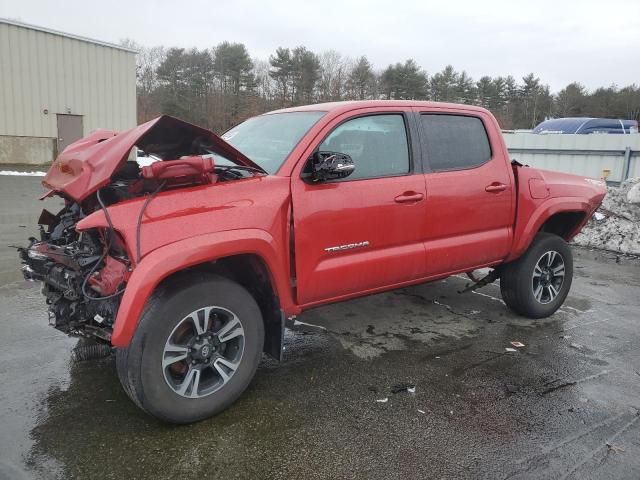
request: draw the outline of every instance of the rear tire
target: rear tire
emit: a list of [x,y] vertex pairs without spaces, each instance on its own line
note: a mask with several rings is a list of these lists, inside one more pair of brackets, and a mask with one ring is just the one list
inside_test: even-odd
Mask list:
[[244,391],[252,380],[260,361],[264,342],[264,325],[260,309],[251,294],[240,285],[224,277],[194,273],[188,276],[184,275],[159,288],[148,301],[133,338],[128,347],[116,351],[116,361],[118,376],[125,391],[135,404],[147,413],[164,421],[181,424],[198,421],[219,413],[231,405]]
[[573,265],[572,252],[565,240],[556,235],[548,233],[539,233],[534,239],[528,250],[518,259],[503,266],[500,284],[502,297],[508,307],[517,314],[530,318],[538,319],[550,316],[563,304],[569,292],[572,281]]

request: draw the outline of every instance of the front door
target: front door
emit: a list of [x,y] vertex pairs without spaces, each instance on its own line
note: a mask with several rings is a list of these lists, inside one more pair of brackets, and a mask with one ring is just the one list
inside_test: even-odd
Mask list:
[[83,137],[83,124],[81,115],[57,114],[57,126],[58,136],[57,143],[58,153],[61,153],[67,146]]
[[314,183],[294,175],[292,183],[297,299],[300,304],[307,305],[360,293],[418,278],[425,274],[425,254],[422,236],[424,229],[426,191],[423,174],[414,170],[407,132],[406,119],[402,113],[385,113],[340,120],[319,145],[318,150],[344,153],[352,156],[356,171],[344,179],[322,183]]

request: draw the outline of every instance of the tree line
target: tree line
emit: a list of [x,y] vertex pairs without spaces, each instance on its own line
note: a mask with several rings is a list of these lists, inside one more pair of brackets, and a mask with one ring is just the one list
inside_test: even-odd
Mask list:
[[532,72],[519,80],[511,76],[483,76],[476,80],[463,71],[457,71],[450,65],[439,72],[429,74],[412,59],[390,65],[378,71],[365,56],[354,59],[346,57],[334,50],[316,53],[303,46],[292,48],[280,47],[265,60],[251,57],[246,47],[242,43],[223,42],[211,49],[151,47],[142,47],[127,39],[123,44],[137,49],[137,109],[139,123],[163,113],[173,115],[220,132],[251,116],[275,109],[311,103],[346,100],[385,99],[412,99],[480,105],[490,110],[504,129],[530,129],[546,118],[574,116],[583,116],[640,119],[640,87],[634,84],[621,88],[614,85],[589,91],[578,82],[571,83],[557,93],[552,93],[549,86]]

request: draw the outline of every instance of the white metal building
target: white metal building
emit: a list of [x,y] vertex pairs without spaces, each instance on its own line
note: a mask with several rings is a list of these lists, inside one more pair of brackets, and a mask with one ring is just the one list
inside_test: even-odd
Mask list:
[[0,18],[0,164],[15,163],[42,164],[51,162],[65,146],[99,127],[119,131],[136,126],[136,51],[117,45]]

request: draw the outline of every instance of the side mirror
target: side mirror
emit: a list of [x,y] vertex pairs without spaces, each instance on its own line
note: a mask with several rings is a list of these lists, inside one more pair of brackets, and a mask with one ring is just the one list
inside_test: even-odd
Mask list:
[[345,178],[355,171],[355,165],[351,157],[347,154],[336,152],[322,151],[318,151],[313,154],[312,161],[312,173],[311,177],[313,182],[322,182],[330,180]]

